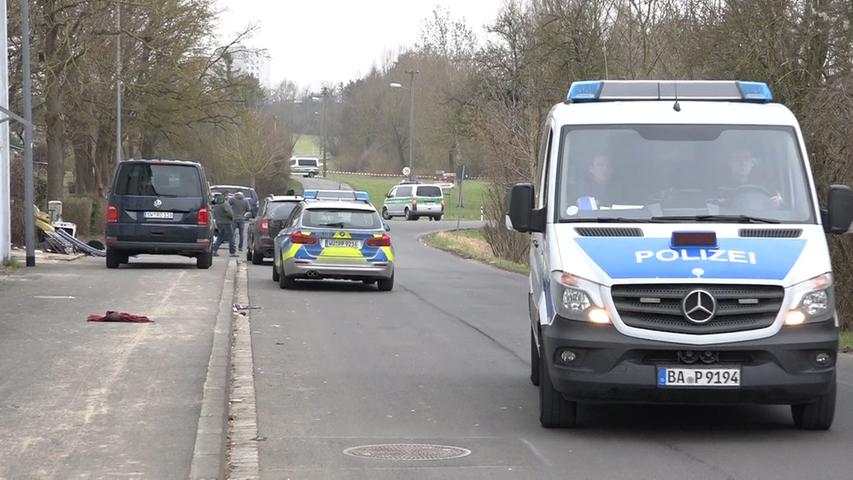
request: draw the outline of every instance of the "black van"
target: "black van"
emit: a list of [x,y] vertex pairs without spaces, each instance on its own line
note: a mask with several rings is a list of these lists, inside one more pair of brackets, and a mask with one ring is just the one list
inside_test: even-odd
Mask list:
[[116,173],[108,199],[106,235],[106,268],[117,268],[120,264],[128,262],[129,256],[139,254],[175,254],[197,258],[197,268],[206,269],[212,265],[212,242],[214,226],[211,218],[209,204],[210,195],[209,186],[202,166],[196,162],[165,160],[129,160],[121,163]]

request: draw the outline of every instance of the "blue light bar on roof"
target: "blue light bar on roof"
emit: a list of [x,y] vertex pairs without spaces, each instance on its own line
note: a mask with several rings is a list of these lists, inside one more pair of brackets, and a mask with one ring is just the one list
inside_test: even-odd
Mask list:
[[602,85],[602,81],[577,81],[572,83],[566,100],[573,103],[593,101],[598,100]]
[[737,83],[743,99],[744,101],[766,103],[771,102],[773,98],[772,92],[767,84],[763,82],[739,81]]
[[304,190],[303,195],[303,199],[317,199],[319,191],[317,190],[311,189],[313,190]]
[[367,192],[361,191],[356,191],[355,194],[355,199],[361,201],[368,202],[369,200],[369,196]]

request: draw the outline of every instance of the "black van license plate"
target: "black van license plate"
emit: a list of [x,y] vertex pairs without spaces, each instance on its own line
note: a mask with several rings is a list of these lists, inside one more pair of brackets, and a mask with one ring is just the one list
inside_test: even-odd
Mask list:
[[174,219],[174,213],[172,212],[148,211],[144,212],[144,218],[149,219]]

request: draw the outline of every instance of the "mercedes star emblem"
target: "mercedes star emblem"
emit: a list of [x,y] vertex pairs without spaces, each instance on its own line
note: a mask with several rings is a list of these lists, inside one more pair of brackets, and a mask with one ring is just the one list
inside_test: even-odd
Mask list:
[[714,297],[708,291],[702,290],[693,290],[686,295],[682,302],[682,309],[685,317],[690,321],[696,324],[703,324],[708,322],[715,317],[717,307],[717,303]]
[[162,204],[162,202],[160,199],[156,199],[153,204],[155,208],[160,208]]

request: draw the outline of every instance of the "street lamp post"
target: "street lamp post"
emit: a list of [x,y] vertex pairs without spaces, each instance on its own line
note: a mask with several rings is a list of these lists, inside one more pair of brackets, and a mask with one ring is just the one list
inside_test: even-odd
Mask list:
[[[409,160],[408,164],[409,168],[409,180],[413,181],[415,176],[413,167],[415,150],[415,118],[414,114],[415,102],[415,75],[420,73],[416,69],[404,72],[410,76],[410,101],[409,124]],[[396,88],[402,88],[402,85],[398,83],[391,83],[389,87]]]

